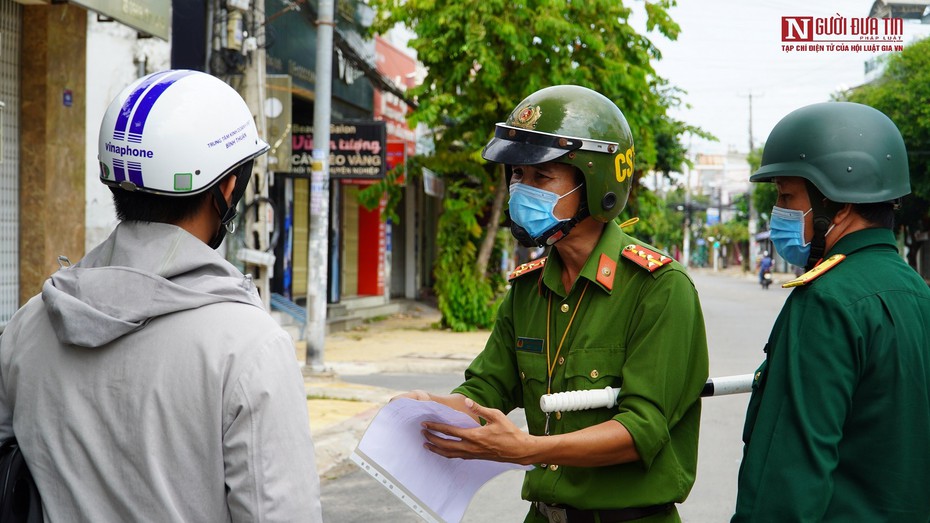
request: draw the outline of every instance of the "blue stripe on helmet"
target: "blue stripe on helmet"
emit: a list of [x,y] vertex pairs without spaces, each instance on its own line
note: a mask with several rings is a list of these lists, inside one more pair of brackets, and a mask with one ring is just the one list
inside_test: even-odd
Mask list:
[[172,85],[178,80],[194,73],[193,71],[174,71],[166,80],[160,81],[145,93],[135,110],[129,127],[128,142],[141,143],[142,136],[147,118],[159,97]]
[[141,163],[137,162],[127,162],[128,170],[129,180],[133,183],[138,187],[144,187],[143,179],[142,176]]
[[121,182],[126,179],[124,161],[117,159],[113,159],[113,170],[114,178],[116,182]]
[[152,75],[138,86],[127,98],[120,110],[114,129],[113,138],[117,140],[125,140],[125,133],[128,122],[134,107],[137,101],[149,87],[151,85],[171,71],[164,71]]

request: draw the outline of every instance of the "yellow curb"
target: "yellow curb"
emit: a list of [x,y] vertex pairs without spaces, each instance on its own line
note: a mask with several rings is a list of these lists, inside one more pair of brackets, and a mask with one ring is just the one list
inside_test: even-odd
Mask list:
[[311,434],[314,434],[331,426],[378,406],[374,403],[362,401],[354,401],[331,399],[312,399],[307,401],[308,412],[310,417],[310,422]]

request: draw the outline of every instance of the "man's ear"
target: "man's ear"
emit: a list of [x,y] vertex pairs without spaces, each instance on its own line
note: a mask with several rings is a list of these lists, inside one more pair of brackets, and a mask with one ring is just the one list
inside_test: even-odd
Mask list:
[[237,176],[233,174],[228,176],[224,179],[220,181],[219,186],[220,191],[226,201],[227,205],[229,205],[231,198],[232,193],[235,188]]
[[833,202],[828,202],[836,211],[831,222],[835,224],[839,223],[846,219],[853,210],[853,204],[849,203],[840,204]]

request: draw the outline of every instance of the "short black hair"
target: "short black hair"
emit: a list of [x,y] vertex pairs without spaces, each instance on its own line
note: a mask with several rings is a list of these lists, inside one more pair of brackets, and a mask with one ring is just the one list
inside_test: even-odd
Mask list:
[[114,187],[110,187],[113,197],[117,218],[121,221],[139,221],[174,224],[194,216],[203,204],[205,198],[211,198],[209,191],[189,196],[174,196],[160,195],[139,191],[129,191]]
[[877,203],[864,203],[852,204],[852,210],[875,227],[893,229],[895,222],[894,208],[893,203],[883,202]]

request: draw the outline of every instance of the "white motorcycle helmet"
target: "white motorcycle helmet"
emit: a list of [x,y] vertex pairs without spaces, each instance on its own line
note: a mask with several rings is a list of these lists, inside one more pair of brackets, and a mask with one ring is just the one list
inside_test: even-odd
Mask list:
[[[100,127],[98,156],[101,182],[111,187],[129,191],[138,191],[166,196],[189,196],[212,190],[220,210],[221,222],[228,228],[236,214],[236,206],[244,193],[250,177],[252,160],[269,149],[269,145],[259,137],[251,111],[240,95],[226,83],[208,74],[190,70],[166,70],[145,76],[124,89],[109,105]],[[218,182],[237,169],[237,182],[229,207],[216,186]]]

